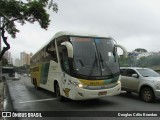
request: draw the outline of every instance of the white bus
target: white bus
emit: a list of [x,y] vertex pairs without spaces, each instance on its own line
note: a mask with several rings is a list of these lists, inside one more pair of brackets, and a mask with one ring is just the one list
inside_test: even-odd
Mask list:
[[15,77],[15,72],[14,67],[4,67],[3,65],[2,70],[2,79],[5,80],[13,80]]
[[58,32],[51,40],[51,41],[42,48],[35,54],[31,57],[31,80],[33,84],[36,88],[42,88],[50,91],[55,92],[56,96],[59,101],[63,101],[66,97],[75,100],[92,99],[107,96],[111,96],[119,94],[121,90],[120,73],[117,51],[117,47],[120,47],[126,56],[126,52],[125,48],[120,45],[117,45],[111,37],[99,36],[100,35],[83,34],[71,32]]

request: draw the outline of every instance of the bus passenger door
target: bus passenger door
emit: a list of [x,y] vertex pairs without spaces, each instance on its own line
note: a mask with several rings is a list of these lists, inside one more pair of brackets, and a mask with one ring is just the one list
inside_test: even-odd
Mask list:
[[66,48],[65,50],[63,50],[62,54],[62,58],[61,62],[62,68],[63,71],[69,74],[70,72],[69,61],[68,56]]
[[69,97],[69,93],[71,89],[70,86],[69,80],[70,78],[70,74],[69,76],[70,72],[70,67],[69,63],[68,54],[66,49],[65,48],[62,52],[62,55],[61,62],[62,69],[63,73],[62,71],[63,76],[62,79],[63,93],[65,97]]

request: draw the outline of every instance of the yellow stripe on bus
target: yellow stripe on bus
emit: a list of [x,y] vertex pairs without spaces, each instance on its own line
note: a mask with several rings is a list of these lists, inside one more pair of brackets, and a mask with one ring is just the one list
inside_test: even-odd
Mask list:
[[119,76],[117,76],[115,77],[110,79],[100,80],[89,80],[83,79],[79,79],[82,84],[92,86],[101,86],[106,85],[112,83],[117,82],[119,78]]
[[104,80],[89,80],[79,79],[81,82],[82,83],[85,85],[94,86],[98,86],[105,85],[105,84]]

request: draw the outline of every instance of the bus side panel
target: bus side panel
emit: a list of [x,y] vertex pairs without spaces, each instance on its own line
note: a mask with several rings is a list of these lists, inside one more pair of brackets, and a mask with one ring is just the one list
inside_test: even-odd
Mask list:
[[52,92],[54,92],[54,80],[57,80],[60,85],[61,83],[61,78],[60,65],[56,62],[51,60],[48,67],[48,64],[45,68],[43,67],[44,70],[42,70],[43,72],[42,71],[43,76],[42,74],[43,77],[41,81],[40,87],[41,87],[48,90]]
[[33,80],[36,80],[38,88],[39,86],[40,88],[40,84],[41,72],[41,64],[38,64],[32,67],[31,68],[31,79],[32,83],[34,83]]

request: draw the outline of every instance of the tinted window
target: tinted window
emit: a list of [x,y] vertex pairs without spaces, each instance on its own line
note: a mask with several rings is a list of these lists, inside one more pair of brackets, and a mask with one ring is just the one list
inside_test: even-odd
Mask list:
[[128,68],[126,76],[131,77],[132,77],[132,74],[137,74],[135,70],[129,69]]
[[126,71],[128,70],[124,69],[122,69],[121,68],[120,73],[122,76],[126,76]]
[[14,73],[14,69],[12,68],[2,68],[2,73]]

